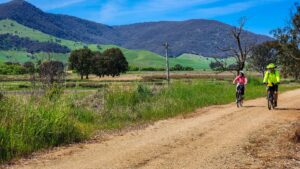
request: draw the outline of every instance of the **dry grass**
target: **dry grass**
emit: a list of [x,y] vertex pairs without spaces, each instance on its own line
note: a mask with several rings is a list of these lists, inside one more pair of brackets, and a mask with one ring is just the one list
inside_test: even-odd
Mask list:
[[263,166],[262,168],[268,169],[271,168],[282,168],[295,169],[299,167],[300,157],[299,151],[300,149],[300,144],[293,141],[294,132],[299,124],[300,123],[279,123],[273,122],[273,124],[266,127],[260,131],[252,135],[249,139],[249,144],[245,148],[246,153],[251,155],[259,166]]

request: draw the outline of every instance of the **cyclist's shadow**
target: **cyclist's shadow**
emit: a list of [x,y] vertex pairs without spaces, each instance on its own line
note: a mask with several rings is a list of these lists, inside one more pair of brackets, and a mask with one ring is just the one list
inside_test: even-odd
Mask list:
[[280,108],[276,108],[275,110],[288,111],[300,111],[300,108],[290,108],[278,107]]
[[266,107],[264,106],[258,106],[248,105],[246,106],[242,106],[245,108],[253,108]]

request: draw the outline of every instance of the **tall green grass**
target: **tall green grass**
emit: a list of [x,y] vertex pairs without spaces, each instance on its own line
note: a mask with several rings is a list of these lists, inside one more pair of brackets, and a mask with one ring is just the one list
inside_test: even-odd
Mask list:
[[[191,81],[176,81],[171,83],[169,87],[163,86],[148,86],[140,83],[134,84],[128,87],[120,86],[111,86],[107,89],[103,89],[93,96],[84,97],[79,94],[62,95],[62,90],[55,88],[48,90],[44,96],[40,98],[14,97],[0,97],[0,163],[22,155],[26,155],[43,148],[47,148],[69,143],[78,142],[88,138],[94,130],[118,129],[130,125],[134,125],[140,123],[146,123],[179,115],[183,115],[202,107],[230,103],[235,101],[235,86],[229,81],[199,80],[193,80]],[[261,84],[260,79],[250,77],[248,85],[246,89],[246,99],[250,99],[265,96],[265,87]],[[281,90],[290,90],[299,87],[299,85],[288,86],[282,85]]]
[[70,102],[71,98],[57,98],[52,102],[53,94],[47,94],[45,97],[37,99],[38,98],[32,98],[27,101],[28,98],[24,99],[9,97],[5,97],[0,100],[0,163],[22,155],[26,155],[42,148],[47,148],[64,144],[81,141],[87,138],[92,133],[93,124],[96,119],[95,114],[75,105]]
[[[235,91],[235,86],[228,83],[230,82],[208,81],[198,80],[187,83],[185,82],[174,82],[170,87],[161,89],[160,91],[155,93],[150,87],[138,85],[133,88],[126,90],[119,88],[114,88],[110,90],[106,96],[105,114],[102,118],[103,123],[108,125],[104,127],[109,127],[113,128],[118,127],[122,127],[130,123],[157,120],[191,112],[200,107],[229,103],[234,101]],[[250,97],[261,96],[262,92],[256,90],[254,85],[249,85],[249,92],[253,90],[256,94]]]
[[[184,82],[180,81],[172,83],[170,87],[164,88],[157,92],[153,92],[153,89],[142,85],[137,85],[130,89],[125,90],[122,88],[114,88],[110,90],[106,96],[105,112],[102,117],[102,128],[120,128],[130,124],[158,120],[185,114],[194,111],[199,108],[212,105],[218,105],[230,103],[235,101],[235,90],[236,86],[231,84],[229,81],[212,81],[196,80],[189,82]],[[252,99],[266,96],[265,87],[263,86],[258,78],[250,77],[249,79],[249,83],[246,88],[246,92],[245,96],[246,100]],[[294,86],[282,85],[281,87],[281,91],[291,90],[299,87],[299,85]]]

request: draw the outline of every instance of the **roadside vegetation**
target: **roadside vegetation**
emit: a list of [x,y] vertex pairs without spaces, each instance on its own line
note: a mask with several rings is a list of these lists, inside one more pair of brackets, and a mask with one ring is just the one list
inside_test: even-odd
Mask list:
[[48,91],[44,97],[11,97],[1,96],[0,105],[0,161],[3,162],[22,155],[28,155],[34,151],[44,148],[48,148],[64,144],[82,141],[88,137],[92,131],[93,126],[93,122],[97,119],[95,114],[72,104],[72,98],[68,97],[60,97],[59,91],[55,89]]
[[[45,148],[82,141],[89,138],[95,131],[111,129],[120,129],[129,125],[133,125],[150,122],[179,115],[184,115],[194,111],[198,108],[211,105],[226,104],[234,101],[234,96],[235,86],[228,81],[202,80],[175,80],[169,87],[162,85],[146,85],[142,83],[134,83],[124,88],[124,85],[113,85],[106,88],[100,89],[97,93],[90,95],[79,93],[62,93],[64,88],[54,87],[48,89],[45,94],[38,96],[34,95],[24,96],[1,96],[0,105],[0,145],[1,149],[0,153],[1,161],[4,162],[13,158],[28,155],[34,151]],[[264,87],[260,83],[259,79],[251,78],[250,83],[247,88],[247,99],[257,98],[265,95]],[[281,90],[288,90],[296,88],[298,86],[283,86]]]

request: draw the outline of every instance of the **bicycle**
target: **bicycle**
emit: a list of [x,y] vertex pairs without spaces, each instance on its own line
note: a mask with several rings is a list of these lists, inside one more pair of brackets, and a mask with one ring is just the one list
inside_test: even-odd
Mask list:
[[268,103],[268,109],[271,110],[276,108],[276,106],[275,101],[276,103],[275,96],[276,98],[275,94],[275,91],[273,85],[274,87],[274,83],[272,83],[272,86],[269,86],[267,99]]
[[237,88],[236,95],[236,103],[238,108],[241,107],[243,107],[243,98],[242,91],[242,87],[240,84]]

